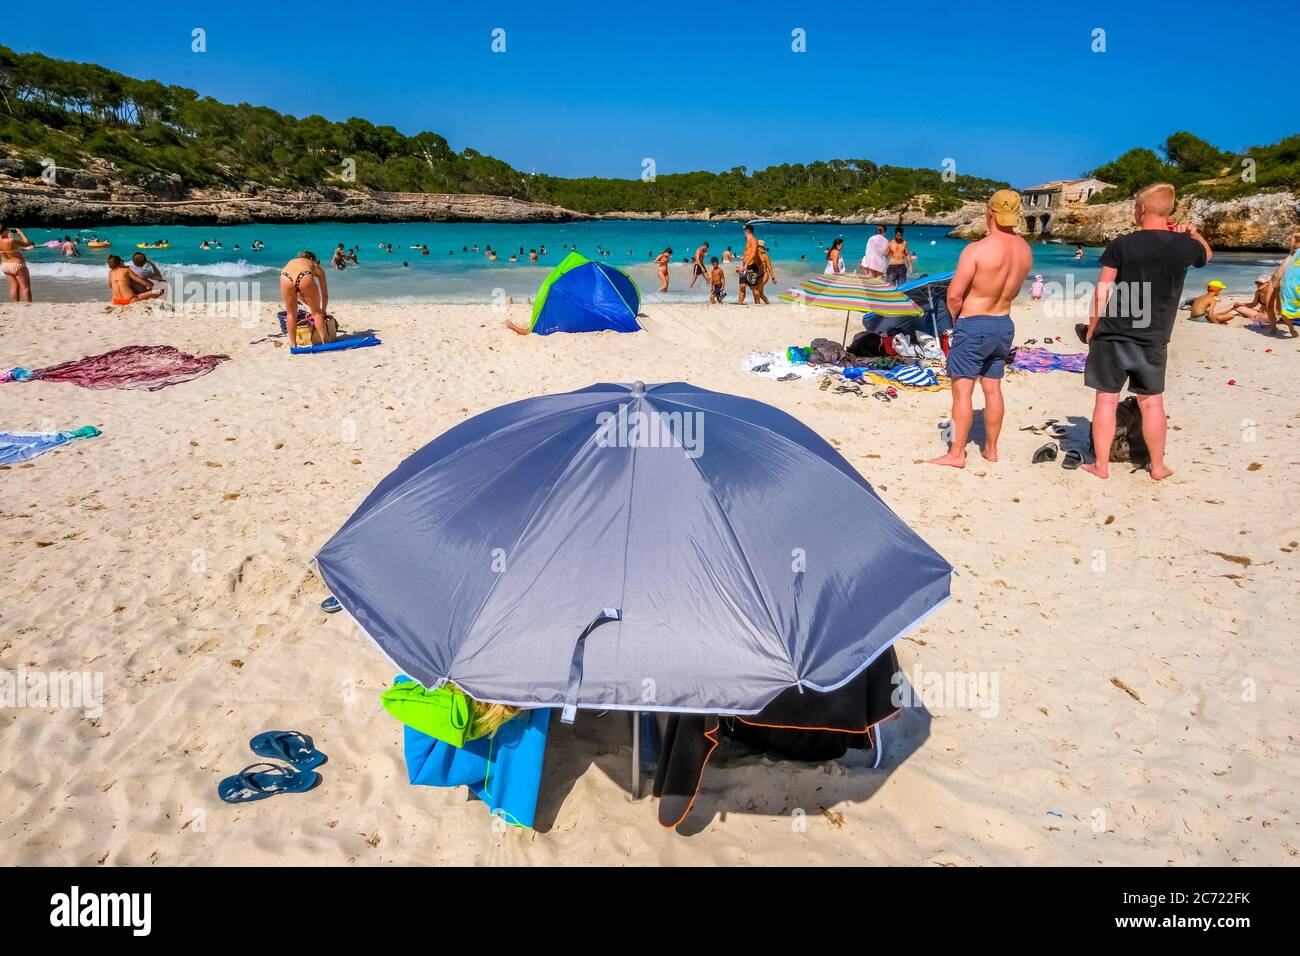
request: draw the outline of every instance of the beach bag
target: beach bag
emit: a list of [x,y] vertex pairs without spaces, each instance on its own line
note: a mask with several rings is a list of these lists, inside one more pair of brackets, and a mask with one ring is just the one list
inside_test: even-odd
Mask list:
[[743,282],[749,286],[754,287],[758,285],[759,277],[758,271],[752,268],[747,268],[742,275]]
[[415,681],[407,679],[398,681],[381,695],[381,702],[385,709],[400,722],[426,735],[458,748],[462,747],[470,736],[471,712],[470,699],[457,688],[446,685],[431,691]]
[[1150,462],[1150,454],[1142,433],[1142,419],[1140,407],[1135,397],[1130,395],[1118,404],[1116,412],[1116,428],[1110,451],[1110,461],[1115,462],[1127,462],[1140,465],[1144,465]]
[[811,342],[809,364],[841,366],[846,364],[846,351],[840,344],[824,338],[816,338]]

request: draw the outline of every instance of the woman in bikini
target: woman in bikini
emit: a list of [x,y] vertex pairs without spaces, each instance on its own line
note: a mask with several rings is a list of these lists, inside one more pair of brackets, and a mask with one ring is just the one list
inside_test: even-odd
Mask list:
[[31,248],[35,246],[20,229],[0,225],[0,266],[8,283],[11,300],[15,302],[31,302],[30,274],[21,250]]
[[842,274],[846,271],[842,254],[842,248],[845,241],[841,238],[837,238],[826,252],[826,266],[824,270],[824,274]]
[[667,293],[669,286],[669,278],[668,265],[671,260],[673,252],[672,247],[667,247],[665,251],[655,258],[657,269],[661,282],[660,293]]
[[297,314],[300,301],[309,310],[310,318],[322,343],[333,342],[333,336],[329,334],[326,317],[329,296],[326,275],[313,252],[304,250],[286,264],[280,276],[280,289],[285,308],[285,326],[290,345],[296,345]]

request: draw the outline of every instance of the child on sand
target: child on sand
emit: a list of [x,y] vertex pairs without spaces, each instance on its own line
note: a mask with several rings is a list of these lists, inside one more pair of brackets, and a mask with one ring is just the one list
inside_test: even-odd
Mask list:
[[725,281],[725,275],[720,266],[718,257],[714,256],[711,260],[711,268],[710,279],[711,285],[710,304],[721,304],[726,296]]

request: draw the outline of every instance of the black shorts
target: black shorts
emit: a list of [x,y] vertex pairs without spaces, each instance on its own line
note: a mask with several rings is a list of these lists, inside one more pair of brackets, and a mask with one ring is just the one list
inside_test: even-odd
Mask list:
[[1140,395],[1158,395],[1164,392],[1167,355],[1167,345],[1144,345],[1130,341],[1093,338],[1084,369],[1084,380],[1087,387],[1106,393],[1120,393],[1127,382],[1132,393]]

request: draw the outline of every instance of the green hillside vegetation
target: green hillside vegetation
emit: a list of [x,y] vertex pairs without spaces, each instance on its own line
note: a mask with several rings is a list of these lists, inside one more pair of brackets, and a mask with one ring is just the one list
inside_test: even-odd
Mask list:
[[[776,166],[751,172],[740,166],[724,173],[701,172],[661,175],[654,179],[568,178],[520,173],[506,163],[468,148],[455,152],[441,135],[425,131],[409,137],[391,126],[378,126],[358,117],[337,123],[315,115],[300,119],[263,107],[225,104],[182,87],[129,77],[95,65],[55,60],[36,53],[20,54],[0,45],[0,142],[23,161],[26,174],[37,175],[44,157],[66,167],[83,168],[96,159],[111,163],[125,182],[143,183],[160,172],[177,176],[184,188],[239,188],[250,183],[297,189],[362,186],[393,192],[483,193],[551,203],[586,213],[621,211],[642,213],[738,209],[846,214],[862,209],[894,209],[919,196],[928,214],[958,208],[964,199],[983,198],[1007,183],[963,175],[945,179],[938,170],[880,166],[868,160],[841,160]],[[355,180],[344,179],[345,159],[355,162]]]
[[[1107,202],[1130,196],[1143,186],[1158,182],[1170,182],[1184,194],[1199,195],[1212,199],[1230,199],[1262,192],[1283,191],[1300,194],[1300,135],[1289,136],[1272,145],[1255,146],[1239,154],[1221,149],[1186,131],[1172,134],[1161,147],[1161,154],[1145,148],[1135,148],[1087,174],[1109,183],[1115,187],[1092,195],[1090,203]],[[1243,176],[1250,169],[1254,177]]]

